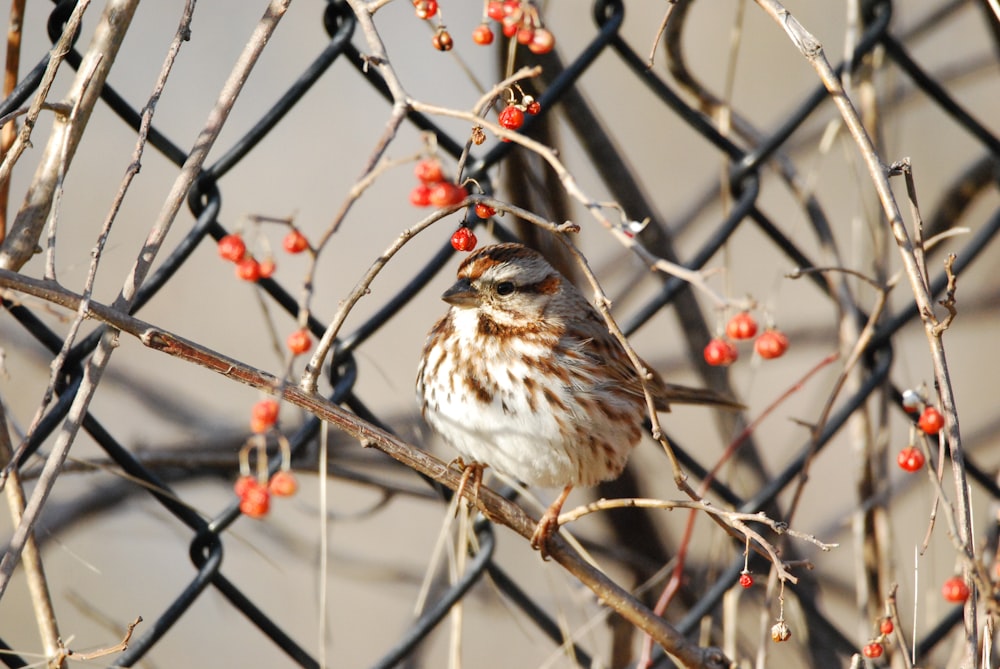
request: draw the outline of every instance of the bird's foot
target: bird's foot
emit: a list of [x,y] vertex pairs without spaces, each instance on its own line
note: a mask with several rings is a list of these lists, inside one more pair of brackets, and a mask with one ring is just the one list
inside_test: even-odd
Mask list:
[[559,531],[559,517],[563,505],[568,497],[573,485],[567,485],[552,504],[546,510],[539,521],[531,538],[531,547],[539,551],[543,560],[548,560],[549,554],[549,543],[553,535]]
[[487,518],[492,519],[489,513],[479,499],[479,495],[482,484],[483,472],[488,465],[477,462],[466,464],[460,457],[450,463],[449,466],[456,466],[462,469],[462,476],[456,491],[456,495],[460,498],[465,496],[471,480],[472,484],[471,494],[467,498],[468,502],[483,511]]

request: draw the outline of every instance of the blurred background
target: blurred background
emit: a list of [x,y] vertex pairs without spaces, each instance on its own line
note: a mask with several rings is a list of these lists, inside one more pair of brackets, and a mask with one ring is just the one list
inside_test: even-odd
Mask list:
[[[963,632],[940,586],[959,566],[942,503],[926,550],[920,553],[937,493],[926,475],[901,472],[894,458],[913,437],[895,392],[922,387],[934,402],[934,378],[923,328],[911,315],[870,349],[833,404],[851,416],[801,469],[811,434],[844,366],[844,355],[809,375],[828,355],[847,352],[856,337],[840,303],[809,278],[787,278],[803,258],[893,283],[883,324],[906,311],[913,298],[861,157],[830,101],[803,107],[820,85],[814,70],[757,3],[682,2],[648,72],[620,54],[648,57],[670,3],[539,3],[539,14],[557,41],[555,56],[517,56],[546,70],[530,87],[547,112],[525,131],[558,147],[560,159],[592,201],[622,203],[627,220],[653,220],[639,241],[686,263],[704,253],[712,289],[735,300],[752,300],[759,323],[776,325],[791,338],[788,354],[766,362],[741,343],[739,360],[727,369],[707,368],[699,351],[733,313],[686,289],[657,302],[665,284],[554,182],[548,166],[492,136],[472,149],[468,172],[480,171],[498,199],[583,227],[577,238],[638,352],[672,381],[727,389],[748,406],[739,418],[681,406],[661,419],[680,450],[710,469],[743,427],[765,414],[738,458],[724,465],[717,476],[736,496],[749,501],[781,472],[793,471],[790,484],[766,497],[768,512],[838,548],[824,554],[808,543],[782,543],[783,550],[813,563],[800,597],[791,585],[784,594],[792,641],[773,645],[767,632],[779,610],[760,562],[756,587],[713,602],[688,632],[749,666],[763,652],[766,666],[848,666],[851,653],[877,635],[877,608],[895,583],[907,639],[917,637],[927,666],[956,666]],[[213,586],[203,590],[162,637],[126,659],[112,654],[87,664],[300,666],[377,667],[408,630],[426,571],[436,572],[430,600],[447,591],[447,569],[431,559],[448,508],[419,476],[333,432],[329,501],[318,501],[315,424],[286,404],[280,424],[295,440],[300,494],[274,503],[267,518],[226,524],[222,574],[309,657],[297,656],[274,642]],[[945,253],[959,254],[958,316],[944,337],[965,447],[982,480],[972,485],[977,550],[990,565],[996,542],[993,475],[1000,458],[995,408],[982,398],[999,373],[997,252],[989,226],[997,223],[998,20],[988,2],[787,2],[789,11],[820,40],[831,63],[856,62],[847,90],[871,126],[882,161],[911,160],[923,217],[932,233],[955,229],[927,258],[931,277],[940,275]],[[135,636],[147,635],[196,575],[188,554],[194,533],[116,465],[93,436],[81,431],[36,529],[61,635],[75,651],[114,645],[136,615],[145,618]],[[351,58],[370,49],[355,29],[347,47],[255,147],[214,181],[221,199],[213,224],[242,233],[256,254],[274,248],[277,283],[298,299],[308,259],[280,252],[283,226],[255,223],[255,217],[290,218],[313,241],[328,229],[386,129],[391,106]],[[149,349],[125,335],[90,406],[91,414],[143,465],[169,483],[176,499],[205,519],[233,516],[237,458],[257,391]],[[386,266],[343,325],[345,338],[372,324],[351,350],[351,405],[447,461],[454,455],[423,435],[412,385],[425,333],[446,308],[439,299],[461,257],[456,253],[389,319],[377,313],[444,249],[464,214],[459,211],[418,235]],[[282,341],[296,324],[259,286],[238,280],[202,228],[196,248],[137,316],[263,371],[281,374],[286,364]],[[440,16],[456,44],[445,54],[430,45],[438,19],[420,21],[409,1],[381,5],[374,22],[401,83],[413,100],[466,111],[505,74],[507,39],[479,47],[469,36],[483,20],[482,2],[440,0]],[[325,325],[367,269],[400,234],[430,213],[409,204],[413,159],[427,144],[418,123],[404,122],[384,155],[395,162],[358,199],[317,259],[311,314]],[[54,252],[57,279],[68,290],[82,290],[96,239],[135,147],[136,134],[105,102],[98,102],[65,179]],[[266,5],[262,2],[200,3],[152,122],[180,150],[188,152]],[[504,528],[496,528],[492,561],[593,658],[593,666],[633,666],[641,636],[610,621],[590,591]],[[331,42],[330,29],[345,25],[340,4],[301,0],[290,7],[251,74],[207,164],[236,146]],[[493,572],[462,597],[461,654],[467,667],[588,666],[564,652],[526,616]],[[678,552],[687,516],[654,511],[642,527],[631,511],[592,515],[570,528],[623,587],[635,588]],[[97,274],[93,299],[112,303],[179,171],[176,164],[150,145],[112,231]],[[13,442],[18,445],[43,397],[53,356],[11,313],[8,301],[0,315],[0,393]],[[182,14],[182,1],[139,5],[107,82],[136,111],[146,103]],[[665,615],[681,622],[741,558],[742,546],[701,518],[690,541],[683,593]],[[45,664],[23,573],[18,571],[0,603],[0,639],[27,663]],[[680,498],[661,450],[649,440],[636,450],[626,487],[651,497]],[[47,54],[51,4],[37,2],[24,9],[20,78]],[[51,114],[44,111],[10,180],[9,223],[21,204],[50,131]],[[403,655],[404,666],[447,666],[455,631],[445,622]],[[866,282],[834,272],[823,275],[834,292],[849,288],[854,306],[871,314],[878,293]],[[468,123],[434,116],[441,161],[454,174],[448,143],[466,144]],[[73,314],[26,297],[21,305],[62,338]],[[157,263],[197,230],[197,213],[182,208]],[[732,112],[713,113],[678,76],[680,64]],[[897,46],[949,97],[933,96],[901,68]],[[508,216],[475,229],[481,245],[520,229]],[[801,121],[764,162],[753,151],[792,118]],[[95,1],[86,13],[76,49],[85,53],[104,6]],[[557,61],[582,68],[574,86],[551,92]],[[22,466],[28,491],[53,440],[49,436]],[[48,97],[58,102],[76,74],[63,64]],[[320,527],[329,525],[326,579],[320,576]],[[976,119],[979,135],[947,110],[952,102]],[[46,257],[41,253],[19,271],[40,278]],[[736,149],[728,154],[703,126],[720,129]],[[866,28],[875,37],[854,62],[850,55]],[[14,529],[8,513],[0,515],[0,540],[5,546]],[[908,225],[913,224],[901,178],[895,191]],[[751,181],[760,186],[748,212],[738,209]],[[567,508],[609,491],[577,490]],[[747,164],[747,181],[729,185],[739,159]],[[662,574],[641,596],[654,602],[664,584]],[[667,104],[657,85],[679,96],[686,109]],[[942,493],[955,499],[947,462]],[[779,172],[795,172],[796,193]],[[606,137],[603,155],[589,142]]]

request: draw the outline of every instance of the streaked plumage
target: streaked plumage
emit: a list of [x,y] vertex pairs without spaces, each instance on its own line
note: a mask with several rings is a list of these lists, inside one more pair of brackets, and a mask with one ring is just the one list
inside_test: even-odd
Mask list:
[[[533,486],[563,487],[563,492],[541,522],[533,544],[543,548],[571,486],[590,485],[619,476],[631,450],[639,442],[646,406],[638,376],[622,347],[591,303],[538,253],[520,244],[500,244],[481,248],[465,259],[458,269],[458,281],[441,296],[452,307],[430,332],[417,375],[417,393],[424,419],[468,462],[479,462]],[[654,372],[648,382],[658,410],[669,410],[669,402],[732,405],[712,392],[665,384]]]

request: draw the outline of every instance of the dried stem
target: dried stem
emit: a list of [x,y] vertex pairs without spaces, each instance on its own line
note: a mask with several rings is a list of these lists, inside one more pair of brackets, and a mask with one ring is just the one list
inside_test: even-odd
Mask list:
[[[5,100],[17,86],[21,51],[22,28],[26,0],[12,0],[8,22],[7,45],[2,96]],[[7,210],[9,201],[10,179],[0,180],[0,245],[5,240],[7,226]],[[16,123],[9,121],[4,121],[0,134],[0,158],[4,157],[10,149],[16,137],[17,129]]]
[[898,613],[896,596],[898,588],[897,584],[893,583],[890,587],[889,592],[885,601],[886,615],[893,623],[893,636],[900,651],[898,655],[901,659],[904,669],[913,669],[913,665],[909,654],[907,651],[906,640]]
[[[23,152],[30,144],[30,137],[40,111],[44,108],[48,93],[53,83],[59,67],[72,45],[73,39],[81,23],[83,14],[89,5],[90,0],[80,0],[68,18],[62,34],[50,51],[49,60],[38,87],[38,91],[29,107],[23,126],[13,143],[9,151],[5,152],[0,168],[0,183],[9,183],[11,170]],[[11,264],[5,260],[5,251],[10,242],[8,238],[0,252],[0,267],[10,268]],[[34,253],[34,246],[30,251]]]
[[87,661],[104,657],[113,654],[123,652],[127,649],[135,628],[143,621],[142,616],[136,618],[133,622],[129,624],[124,636],[120,642],[112,646],[88,652],[75,652],[68,648],[63,648],[58,659],[62,663],[67,659],[71,659],[77,661]]
[[665,31],[669,21],[671,13],[678,4],[678,0],[667,0],[668,4],[651,46],[647,59],[646,65],[648,69],[652,69],[654,62],[656,49]]
[[[28,535],[23,552],[23,566],[33,608],[46,658],[57,658],[61,645],[58,625],[45,574],[38,545],[33,532]],[[25,506],[25,497],[19,473],[15,470],[8,481],[5,490],[12,521],[15,526],[20,523]],[[0,465],[7,467],[13,457],[13,449],[8,428],[4,404],[0,400]],[[61,662],[52,666],[65,666]]]
[[[109,0],[64,103],[76,109],[72,116],[56,115],[52,131],[22,205],[12,224],[10,233],[0,254],[0,266],[17,270],[33,256],[46,220],[52,207],[62,174],[68,169],[130,23],[139,0]],[[26,145],[42,102],[48,90],[42,87],[38,93],[15,145],[0,167],[0,181],[4,181]],[[77,6],[50,58],[49,68],[55,75],[55,69],[70,47],[76,28],[72,23],[72,16],[80,17],[88,2],[84,2]]]
[[671,510],[681,508],[701,511],[724,520],[727,524],[741,532],[746,538],[754,540],[766,553],[768,557],[776,566],[780,577],[797,584],[797,579],[785,570],[772,545],[755,532],[748,529],[746,523],[762,523],[779,535],[786,535],[812,543],[825,552],[839,546],[822,542],[813,536],[789,529],[784,522],[771,519],[762,512],[756,513],[744,513],[722,509],[705,500],[666,500],[642,498],[618,498],[616,499],[603,499],[583,505],[560,515],[559,520],[560,527],[592,513],[613,509],[630,508],[650,508]]

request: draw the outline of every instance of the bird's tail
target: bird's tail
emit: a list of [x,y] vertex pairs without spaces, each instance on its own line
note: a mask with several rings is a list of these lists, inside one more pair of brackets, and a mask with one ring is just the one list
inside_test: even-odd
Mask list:
[[[733,410],[741,410],[746,408],[744,405],[711,389],[689,387],[665,382],[664,387],[665,391],[662,397],[657,397],[657,408],[661,410],[669,410],[669,404],[690,404],[711,406]],[[665,406],[661,407],[661,398]]]

